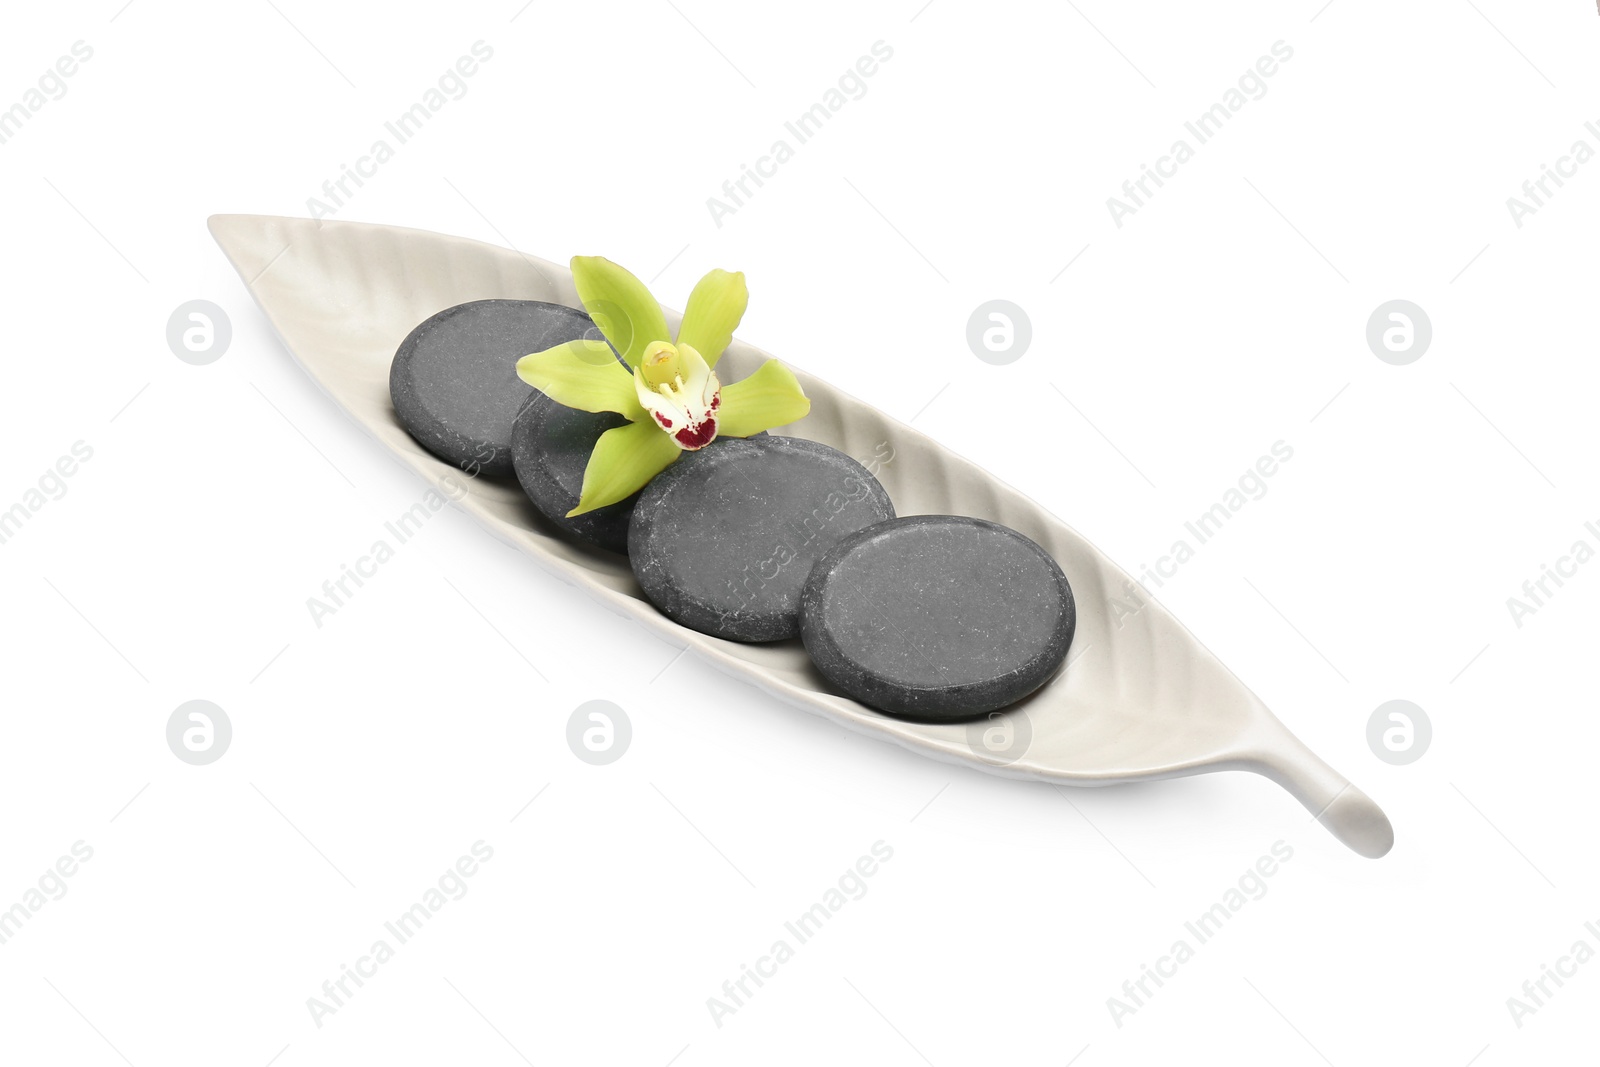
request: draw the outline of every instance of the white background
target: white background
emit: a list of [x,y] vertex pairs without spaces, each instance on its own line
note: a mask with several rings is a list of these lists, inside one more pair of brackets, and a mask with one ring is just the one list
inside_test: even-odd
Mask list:
[[[1505,202],[1600,120],[1593,6],[1469,0],[1137,5],[827,0],[782,8],[721,0],[343,5],[104,0],[11,11],[0,44],[0,108],[14,103],[80,39],[94,55],[0,151],[6,309],[0,509],[19,502],[78,440],[94,454],[0,551],[6,647],[0,908],[16,903],[80,839],[94,854],[0,951],[1,1059],[14,1063],[136,1064],[928,1062],[1111,1065],[1206,1059],[1272,1064],[1503,1064],[1592,1060],[1600,962],[1586,965],[1518,1028],[1505,1002],[1600,920],[1593,826],[1595,564],[1516,626],[1505,603],[1596,521],[1593,312],[1600,163],[1589,164],[1519,229]],[[1295,457],[1158,595],[1310,745],[1386,807],[1398,836],[1387,859],[1358,859],[1267,780],[1241,774],[1065,793],[938,765],[795,711],[647,638],[447,510],[319,630],[305,603],[424,492],[294,368],[204,229],[212,212],[298,214],[480,39],[494,58],[335,215],[472,236],[556,260],[595,252],[629,265],[674,307],[710,266],[745,270],[754,296],[740,335],[915,424],[1036,498],[1132,571],[1153,562],[1277,440]],[[1117,228],[1105,203],[1281,39],[1294,57],[1145,207]],[[740,1010],[715,1025],[707,1002],[880,839],[894,858]],[[306,1005],[479,839],[495,852],[446,908],[319,1028]],[[1117,1025],[1106,1004],[1280,840],[1294,858],[1144,1006]],[[721,227],[705,205],[881,39],[894,57]],[[633,745],[614,765],[586,766],[565,745],[566,718],[588,699],[614,700],[632,718]],[[180,363],[165,343],[167,316],[190,299],[214,300],[232,318],[232,347],[208,367]],[[999,297],[1027,309],[1033,345],[1009,366],[980,363],[963,338],[971,309]],[[167,750],[168,715],[196,697],[225,708],[235,735],[221,761],[193,768]],[[1364,341],[1372,309],[1402,297],[1431,316],[1433,346],[1408,367],[1381,363]],[[1381,763],[1364,737],[1374,707],[1412,699],[1432,718],[1433,747],[1409,767]]]

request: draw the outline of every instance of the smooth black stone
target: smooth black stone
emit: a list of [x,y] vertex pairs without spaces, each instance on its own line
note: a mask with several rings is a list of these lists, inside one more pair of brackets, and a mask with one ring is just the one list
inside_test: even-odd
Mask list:
[[664,614],[686,626],[732,640],[761,643],[797,635],[799,593],[815,561],[846,535],[895,514],[886,491],[860,463],[827,446],[795,437],[721,438],[699,452],[685,454],[640,493],[629,533],[629,553],[634,573],[647,596]]
[[830,681],[861,702],[894,715],[930,721],[954,721],[976,717],[1015,702],[1041,686],[1065,660],[1075,627],[1075,604],[1068,581],[1056,562],[1034,541],[1002,525],[972,517],[915,516],[879,523],[842,540],[816,564],[806,583],[800,608],[801,637],[816,666]]
[[593,413],[565,407],[533,388],[515,421],[510,444],[515,471],[522,488],[541,513],[573,537],[619,553],[627,552],[629,524],[638,496],[570,518],[565,515],[579,502],[585,470],[595,443],[605,431],[628,423],[622,415],[608,412]]
[[509,475],[512,471],[511,438],[514,420],[532,389],[517,377],[515,366],[520,357],[587,336],[600,336],[589,316],[580,310],[538,301],[495,299],[464,303],[439,312],[416,327],[401,343],[391,367],[390,386],[395,411],[408,432],[431,452],[473,476],[481,472]]

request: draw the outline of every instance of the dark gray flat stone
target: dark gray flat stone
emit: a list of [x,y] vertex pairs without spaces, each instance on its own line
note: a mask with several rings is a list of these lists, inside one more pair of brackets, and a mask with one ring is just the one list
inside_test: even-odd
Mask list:
[[441,311],[417,326],[401,343],[391,367],[390,389],[397,416],[410,434],[428,450],[473,476],[484,473],[509,475],[513,470],[510,446],[514,419],[532,389],[516,376],[515,364],[520,357],[586,336],[600,337],[591,319],[582,311],[544,302],[496,299],[465,303]]
[[640,492],[630,527],[629,553],[634,573],[647,596],[666,616],[697,630],[736,641],[765,642],[797,636],[799,593],[815,561],[844,536],[895,514],[886,491],[861,464],[831,447],[796,438],[765,436],[746,439],[722,438],[700,451],[684,455]]
[[928,721],[970,719],[1013,703],[1040,687],[1064,661],[1075,627],[1075,601],[1063,571],[1039,545],[1016,531],[986,520],[951,516],[915,516],[879,523],[843,539],[817,563],[804,586],[800,614],[802,640],[819,670],[834,684],[865,704],[894,715]]
[[608,412],[592,413],[563,406],[536,389],[532,389],[516,419],[510,442],[515,471],[522,488],[541,513],[573,537],[619,553],[626,553],[629,525],[637,496],[572,518],[565,514],[578,504],[586,468],[595,443],[605,431],[628,423],[622,415]]

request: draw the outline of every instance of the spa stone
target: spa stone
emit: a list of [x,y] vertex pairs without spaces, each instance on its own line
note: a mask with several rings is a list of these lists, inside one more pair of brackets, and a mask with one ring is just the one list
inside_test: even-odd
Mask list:
[[852,697],[890,714],[925,721],[959,721],[1002,708],[1030,694],[1047,680],[1065,659],[1075,628],[1075,602],[1064,572],[1038,544],[1016,531],[990,521],[956,516],[915,516],[883,522],[844,538],[815,565],[803,589],[800,614],[802,640],[821,673]]
[[437,313],[416,327],[401,343],[391,367],[390,384],[395,411],[408,432],[429,451],[469,473],[512,474],[511,436],[515,418],[532,389],[517,377],[515,365],[520,357],[586,336],[599,337],[594,324],[584,312],[559,305],[535,301],[492,299],[460,304]]
[[844,453],[811,441],[779,436],[721,438],[699,452],[687,453],[654,479],[639,495],[630,528],[629,553],[634,573],[648,598],[667,616],[686,626],[727,639],[748,642],[776,641],[797,635],[799,593],[815,561],[844,536],[894,515],[888,495],[871,473]]
[[570,518],[565,514],[578,504],[589,457],[598,438],[607,430],[628,424],[624,416],[611,412],[592,413],[563,406],[534,388],[516,418],[510,443],[516,475],[526,494],[542,514],[573,537],[619,553],[626,553],[629,523],[637,496]]

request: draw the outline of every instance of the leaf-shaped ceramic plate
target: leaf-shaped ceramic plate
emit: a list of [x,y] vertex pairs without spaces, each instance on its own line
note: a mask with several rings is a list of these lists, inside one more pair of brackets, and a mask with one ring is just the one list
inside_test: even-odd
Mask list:
[[[789,702],[926,755],[1008,776],[1084,787],[1226,770],[1254,771],[1280,783],[1346,845],[1365,856],[1380,857],[1392,847],[1392,827],[1380,808],[1291,734],[1243,684],[1160,605],[1153,602],[1115,626],[1105,607],[1122,593],[1127,576],[1090,543],[1024,496],[932,440],[795,367],[813,406],[810,416],[781,432],[826,443],[858,458],[893,455],[877,472],[900,514],[943,513],[983,517],[1011,526],[1039,542],[1062,565],[1078,600],[1077,630],[1068,666],[1033,696],[1004,714],[1032,737],[1021,757],[1009,761],[969,742],[968,726],[919,724],[883,716],[830,688],[797,641],[757,646],[728,642],[679,627],[645,601],[624,559],[567,541],[537,515],[515,484],[469,478],[459,505],[492,532],[629,617]],[[244,215],[212,217],[210,229],[292,354],[316,382],[371,434],[432,483],[455,469],[423,450],[398,423],[389,394],[389,365],[400,342],[416,324],[448,306],[486,298],[536,299],[580,307],[566,268],[476,241],[397,227]],[[768,355],[735,339],[723,359],[731,381],[749,374]]]

